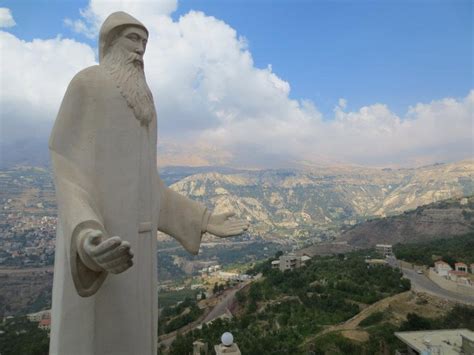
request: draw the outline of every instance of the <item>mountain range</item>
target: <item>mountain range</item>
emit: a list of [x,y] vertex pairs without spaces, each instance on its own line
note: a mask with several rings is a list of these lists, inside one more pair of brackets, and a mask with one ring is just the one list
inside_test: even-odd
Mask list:
[[217,171],[203,169],[192,175],[193,169],[189,168],[176,173],[176,168],[162,169],[161,175],[175,182],[170,187],[177,192],[204,203],[210,208],[218,211],[233,210],[238,217],[246,218],[251,224],[250,232],[267,238],[316,236],[321,233],[331,233],[341,227],[355,225],[369,219],[399,214],[430,203],[474,194],[474,160],[468,160],[454,163],[434,165],[410,169],[382,169],[353,167],[315,168],[303,170],[286,169],[253,171],[237,170],[225,170]]

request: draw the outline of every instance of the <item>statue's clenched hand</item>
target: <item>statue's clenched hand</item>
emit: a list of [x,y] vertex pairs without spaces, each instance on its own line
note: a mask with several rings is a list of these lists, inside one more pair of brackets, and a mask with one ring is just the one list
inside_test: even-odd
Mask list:
[[221,237],[228,237],[238,235],[242,233],[248,229],[249,223],[246,221],[238,219],[231,219],[236,214],[232,212],[227,212],[220,214],[212,214],[209,219],[207,226],[206,231],[216,236]]
[[120,237],[116,236],[103,240],[103,235],[101,231],[93,229],[86,229],[79,234],[78,239],[78,253],[85,265],[96,271],[107,271],[116,274],[123,272],[133,265],[133,254],[130,249],[130,245],[127,241],[123,241]]

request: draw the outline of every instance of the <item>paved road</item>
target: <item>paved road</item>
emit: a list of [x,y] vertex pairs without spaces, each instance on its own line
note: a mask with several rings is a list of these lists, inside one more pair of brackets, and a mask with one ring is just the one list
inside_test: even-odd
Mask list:
[[211,311],[206,317],[202,323],[206,323],[226,313],[226,310],[231,307],[231,306],[235,301],[235,294],[241,289],[250,283],[250,281],[246,281],[239,284],[239,286],[233,289],[227,293],[224,297]]
[[[182,335],[193,329],[199,326],[217,318],[225,313],[227,309],[235,302],[235,294],[240,290],[251,282],[251,279],[240,284],[233,289],[227,292],[220,302],[216,305],[214,307],[208,314],[204,316],[204,319],[201,318],[194,322],[180,329],[179,330]],[[169,347],[176,338],[177,332],[175,331],[170,333],[159,338],[159,345],[163,345]]]
[[41,267],[21,268],[0,268],[0,274],[13,274],[32,273],[36,273],[53,272],[55,267],[51,266],[44,266],[46,267]]
[[[245,245],[251,244],[255,242],[256,241],[248,241],[232,242],[226,241],[228,242],[213,242],[201,243],[200,246],[203,247],[209,247],[224,246]],[[178,250],[182,250],[183,246],[176,246],[178,247],[173,247],[158,249],[158,253],[174,251]]]
[[397,266],[401,269],[405,277],[411,281],[412,287],[414,290],[428,293],[438,297],[446,299],[457,302],[468,304],[474,304],[474,295],[472,296],[462,295],[442,288],[427,277],[423,274],[418,274],[416,270],[404,268],[398,266],[398,261],[396,260],[390,260],[389,263],[392,266]]
[[474,295],[472,296],[462,295],[442,288],[435,283],[423,274],[417,274],[416,270],[406,269],[402,269],[404,276],[409,279],[412,283],[412,288],[416,290],[432,294],[436,296],[461,303],[472,304],[474,305]]

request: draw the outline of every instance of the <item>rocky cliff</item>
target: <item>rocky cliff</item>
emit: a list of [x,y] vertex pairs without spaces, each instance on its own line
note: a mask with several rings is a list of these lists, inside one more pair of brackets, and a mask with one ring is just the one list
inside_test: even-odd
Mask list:
[[192,198],[206,203],[209,207],[220,211],[233,210],[240,216],[248,219],[252,224],[252,232],[268,237],[299,236],[311,235],[323,230],[337,229],[342,226],[355,225],[368,219],[399,214],[423,205],[451,198],[474,195],[474,161],[463,161],[449,164],[440,164],[414,169],[379,169],[352,167],[326,168],[307,170],[278,170],[223,172],[206,172],[188,176],[172,185],[173,189]]

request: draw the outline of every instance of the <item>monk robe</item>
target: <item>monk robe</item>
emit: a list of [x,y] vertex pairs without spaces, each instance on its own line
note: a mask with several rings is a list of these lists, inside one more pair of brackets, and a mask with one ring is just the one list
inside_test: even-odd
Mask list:
[[[108,73],[99,65],[83,70],[71,81],[64,98],[50,138],[50,148],[59,212],[57,232],[53,292],[52,323],[50,353],[68,355],[115,354],[157,354],[157,294],[156,231],[160,230],[174,237],[192,254],[198,253],[204,222],[208,213],[204,207],[170,190],[159,178],[156,167],[157,126],[156,117],[146,125],[141,124]],[[86,228],[100,229],[105,238],[117,235],[130,243],[134,256],[134,265],[125,272],[115,275],[93,271],[85,266],[78,255],[75,241],[79,232]]]

